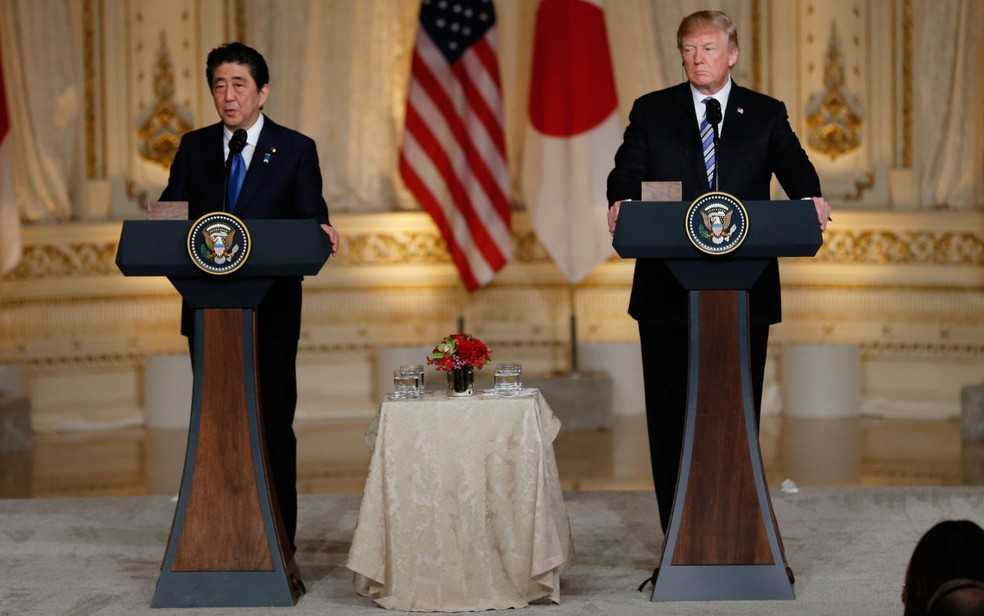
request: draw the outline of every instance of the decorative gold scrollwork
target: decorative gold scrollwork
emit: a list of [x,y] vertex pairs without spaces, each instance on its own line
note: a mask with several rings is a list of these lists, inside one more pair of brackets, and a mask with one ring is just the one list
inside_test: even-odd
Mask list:
[[825,93],[810,106],[813,110],[807,116],[808,134],[808,142],[811,147],[828,156],[833,160],[858,148],[860,144],[860,130],[864,121],[854,110],[842,90],[844,83],[844,67],[836,32],[836,24],[832,23],[825,66],[824,79]]
[[138,128],[138,134],[140,141],[140,155],[147,160],[158,164],[165,168],[169,168],[178,148],[181,136],[193,128],[187,113],[180,109],[173,99],[174,93],[174,78],[170,55],[164,32],[161,32],[161,44],[158,50],[154,83],[156,102],[152,110]]

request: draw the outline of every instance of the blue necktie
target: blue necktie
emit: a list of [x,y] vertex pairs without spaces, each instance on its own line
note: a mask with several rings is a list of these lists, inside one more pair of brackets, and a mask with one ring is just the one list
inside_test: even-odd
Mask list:
[[232,160],[229,178],[228,197],[229,211],[234,212],[246,173],[246,165],[241,151]]
[[703,153],[709,187],[713,189],[714,185],[713,179],[715,170],[715,158],[713,134],[712,127],[708,121],[706,115],[706,104],[712,99],[708,97],[701,102],[705,105],[705,113],[700,125],[701,140],[703,147]]

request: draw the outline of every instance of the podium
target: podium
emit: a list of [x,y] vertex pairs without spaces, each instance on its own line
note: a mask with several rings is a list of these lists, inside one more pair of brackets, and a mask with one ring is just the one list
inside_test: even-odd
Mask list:
[[125,276],[166,276],[195,311],[194,380],[189,437],[178,500],[152,607],[242,607],[293,606],[304,590],[288,541],[270,477],[263,431],[254,340],[254,311],[276,278],[316,275],[331,254],[330,240],[315,220],[248,220],[249,256],[236,271],[223,275],[208,274],[191,260],[189,242],[193,221],[124,221],[115,263]]
[[743,242],[728,254],[708,255],[697,248],[687,235],[688,202],[622,202],[612,246],[622,258],[662,259],[689,293],[689,357],[687,407],[677,488],[652,596],[652,601],[795,599],[791,573],[786,564],[782,542],[765,479],[755,417],[750,366],[748,292],[773,257],[814,256],[823,240],[812,201],[749,201],[743,203],[748,217]]

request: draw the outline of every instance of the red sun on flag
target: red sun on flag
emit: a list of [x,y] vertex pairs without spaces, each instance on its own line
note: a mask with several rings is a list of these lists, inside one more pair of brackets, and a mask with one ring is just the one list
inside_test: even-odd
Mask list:
[[[584,0],[543,0],[538,10],[532,66],[531,88],[529,100],[530,123],[542,133],[549,136],[573,136],[590,130],[607,118],[617,107],[617,97],[603,13],[599,6]],[[559,72],[555,67],[570,67]]]

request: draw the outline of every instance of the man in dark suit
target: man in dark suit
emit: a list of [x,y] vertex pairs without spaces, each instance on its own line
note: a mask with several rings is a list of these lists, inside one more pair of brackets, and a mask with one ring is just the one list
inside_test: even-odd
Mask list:
[[[688,82],[645,95],[634,102],[622,143],[615,156],[615,166],[608,179],[609,227],[613,234],[622,200],[640,200],[642,181],[677,181],[682,183],[682,198],[690,202],[705,193],[716,189],[746,200],[768,200],[773,173],[791,199],[813,198],[821,228],[825,229],[831,208],[821,195],[819,177],[789,124],[784,103],[734,84],[730,75],[739,53],[735,24],[720,11],[701,11],[684,18],[678,30],[677,40]],[[687,293],[661,260],[639,259],[636,263],[628,313],[638,321],[642,352],[647,418],[653,474],[662,528],[667,530],[676,487],[685,414],[688,371]],[[749,294],[751,321],[751,360],[756,418],[760,411],[769,326],[781,320],[778,264],[774,259]],[[724,117],[718,125],[720,138],[713,173],[707,170],[700,128],[710,98],[719,101]]]
[[[206,61],[206,76],[221,122],[184,134],[172,165],[168,184],[159,199],[163,201],[188,201],[190,220],[224,208],[225,181],[230,139],[236,129],[246,130],[247,138],[242,153],[246,171],[237,199],[229,189],[228,210],[241,219],[316,219],[330,238],[334,252],[338,251],[339,235],[329,222],[327,206],[322,194],[322,179],[315,142],[308,137],[273,122],[260,112],[270,92],[268,68],[262,54],[240,43],[230,43],[211,50]],[[271,475],[280,511],[293,548],[297,513],[296,478],[296,441],[292,426],[297,396],[295,367],[301,319],[301,278],[278,278],[256,310],[256,334],[261,405]],[[182,333],[189,337],[189,347],[194,343],[193,311],[185,304],[182,310]]]

